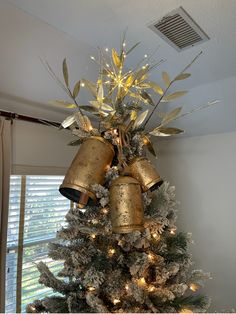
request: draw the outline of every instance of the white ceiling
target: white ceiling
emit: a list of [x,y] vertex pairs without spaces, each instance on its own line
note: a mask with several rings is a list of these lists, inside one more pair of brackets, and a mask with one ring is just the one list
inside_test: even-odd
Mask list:
[[[235,17],[236,5],[236,0],[135,0],[118,0],[114,1],[106,0],[8,0],[0,0],[0,4],[10,3],[31,15],[31,19],[39,18],[47,27],[50,25],[63,32],[62,35],[81,50],[77,61],[78,73],[89,75],[91,80],[96,71],[89,60],[89,55],[94,53],[96,47],[119,47],[120,38],[124,29],[128,27],[127,43],[131,45],[138,41],[142,41],[140,47],[127,61],[128,65],[132,65],[146,53],[150,53],[160,46],[157,52],[157,58],[164,58],[168,60],[160,67],[174,75],[202,49],[204,55],[191,67],[192,77],[184,83],[185,88],[192,88],[228,78],[236,75],[235,57],[236,53],[236,21]],[[161,17],[179,6],[183,7],[209,36],[211,40],[182,52],[178,52],[167,44],[147,27],[148,23]],[[43,96],[36,91],[22,94],[18,91],[16,95],[45,103],[47,99],[57,98],[58,94],[54,95],[54,87],[49,89],[45,88],[45,92]],[[60,67],[59,60],[63,53],[55,49],[54,53],[55,59],[49,61],[56,67]],[[211,89],[211,94],[201,98],[199,102],[215,98]],[[160,80],[160,71],[155,71],[152,75],[152,79]],[[218,131],[212,122],[212,129],[206,129],[207,133],[214,133]],[[65,57],[71,57],[70,46],[62,52],[66,53]],[[232,125],[226,127],[220,131],[232,131],[234,124],[232,120]],[[204,129],[199,133],[197,129],[190,132],[192,135],[205,133]],[[221,114],[221,109],[210,109],[215,111],[217,115]],[[235,107],[231,100],[228,105]],[[197,104],[198,100],[194,99],[193,104]],[[0,91],[9,93],[8,89]],[[32,36],[38,36],[36,31]],[[52,37],[47,40],[53,42]],[[17,24],[14,31],[17,32]],[[198,120],[201,114],[197,114]],[[32,48],[32,53],[36,52]]]

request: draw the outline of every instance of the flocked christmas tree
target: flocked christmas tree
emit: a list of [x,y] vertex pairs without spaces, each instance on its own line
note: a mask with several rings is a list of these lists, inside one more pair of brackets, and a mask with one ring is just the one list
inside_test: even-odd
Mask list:
[[[45,63],[48,71],[73,101],[71,102],[57,101],[58,104],[74,109],[74,113],[64,120],[61,127],[70,129],[76,138],[69,145],[81,145],[70,167],[60,188],[61,193],[75,203],[66,216],[67,226],[58,231],[58,241],[50,245],[49,256],[55,260],[64,260],[64,266],[56,277],[42,261],[37,266],[41,274],[39,282],[53,289],[57,294],[27,305],[27,312],[141,312],[204,312],[208,308],[209,302],[208,298],[198,292],[209,275],[200,270],[191,270],[192,261],[188,249],[191,239],[189,234],[176,232],[176,204],[174,187],[163,181],[155,168],[146,157],[146,150],[155,155],[155,151],[151,142],[151,136],[169,136],[182,133],[180,129],[166,126],[171,122],[191,112],[182,113],[181,106],[165,113],[159,110],[159,104],[174,100],[184,95],[186,91],[170,91],[170,87],[177,81],[187,79],[190,75],[186,71],[198,56],[172,80],[166,72],[162,72],[163,87],[149,80],[149,72],[160,64],[145,56],[135,69],[128,70],[123,63],[137,44],[128,50],[123,39],[119,55],[113,48],[110,58],[108,50],[99,50],[99,58],[91,57],[99,66],[99,76],[96,84],[84,79],[77,82],[72,91],[69,86],[68,71],[65,59],[63,63],[64,83],[56,76],[49,65]],[[85,86],[94,98],[85,106],[80,104],[77,99],[81,86]],[[153,130],[148,130],[148,123],[153,114],[159,122]],[[192,112],[209,106],[216,102],[211,102],[206,105],[192,110]],[[91,123],[91,117],[98,122]]]

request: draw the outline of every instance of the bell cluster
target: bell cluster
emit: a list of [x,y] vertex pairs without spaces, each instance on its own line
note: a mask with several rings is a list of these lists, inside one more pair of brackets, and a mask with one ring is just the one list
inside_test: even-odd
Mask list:
[[[110,209],[112,229],[114,233],[129,233],[138,230],[144,229],[144,214],[142,196],[142,192],[152,191],[158,188],[163,182],[156,169],[146,157],[135,157],[128,165],[123,174],[112,181],[109,189],[110,199]],[[83,142],[80,147],[66,174],[63,182],[59,189],[61,194],[70,200],[78,204],[78,207],[83,208],[87,205],[91,206],[95,204],[97,200],[96,195],[91,187],[95,184],[103,185],[105,181],[105,175],[107,170],[112,164],[115,154],[113,145],[107,140],[102,137],[90,137]]]

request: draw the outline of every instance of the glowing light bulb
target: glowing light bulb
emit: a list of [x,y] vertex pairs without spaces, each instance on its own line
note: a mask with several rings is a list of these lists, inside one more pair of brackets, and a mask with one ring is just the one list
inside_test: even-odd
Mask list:
[[123,57],[126,58],[126,54],[123,54]]
[[154,255],[151,253],[149,253],[148,256],[149,259],[152,260],[154,259]]
[[113,129],[113,133],[114,135],[118,135],[118,130],[117,129]]
[[89,292],[90,291],[94,291],[96,289],[93,287],[88,287]]
[[94,239],[96,238],[96,234],[91,234],[91,238]]
[[176,233],[176,229],[173,228],[170,230],[170,234],[175,235]]
[[129,287],[127,283],[125,286],[126,291],[127,290],[129,290]]
[[154,233],[152,234],[153,238],[156,238],[154,239],[158,238],[158,234],[157,233]]
[[85,85],[82,81],[81,86],[82,87],[86,86]]
[[124,48],[126,45],[126,43],[124,41],[122,45]]
[[105,50],[107,53],[109,50],[109,48],[106,47]]
[[142,65],[142,69],[145,69],[147,67],[143,66]]
[[115,249],[111,248],[112,249],[109,249],[108,253],[110,254],[108,255],[112,255],[111,256],[115,254]]
[[149,286],[148,289],[149,292],[153,292],[155,289],[155,287],[153,286]]
[[146,137],[143,139],[143,144],[146,145],[150,142],[149,141]]
[[147,284],[146,283],[145,278],[143,277],[139,279],[138,280],[138,284],[143,285]]
[[107,67],[111,67],[110,66],[107,62],[106,65]]
[[91,60],[95,60],[95,57],[94,56],[90,56]]
[[102,210],[101,210],[103,214],[107,214],[108,213],[108,209],[106,208],[102,208]]
[[114,299],[113,302],[114,305],[118,304],[119,302],[120,304],[120,300],[118,299]]
[[145,53],[144,58],[147,58],[149,56],[146,54]]
[[193,313],[190,309],[184,308],[182,309],[181,309],[179,313]]
[[192,290],[194,292],[195,292],[199,289],[199,285],[195,283],[191,283],[189,287],[191,291]]

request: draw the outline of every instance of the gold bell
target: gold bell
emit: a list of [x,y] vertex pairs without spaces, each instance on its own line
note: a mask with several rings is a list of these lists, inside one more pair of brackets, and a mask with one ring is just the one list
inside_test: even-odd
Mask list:
[[137,157],[132,160],[130,165],[129,166],[131,176],[138,180],[144,192],[148,191],[149,189],[152,191],[158,188],[163,182],[163,181],[155,168],[147,158],[143,157]]
[[110,202],[111,218],[112,230],[117,233],[129,233],[134,231],[143,229],[144,219],[142,200],[141,189],[139,182],[135,179],[131,177],[127,176],[121,176],[116,179],[111,183],[110,190]]
[[104,175],[106,170],[110,166],[114,156],[114,150],[112,145],[108,141],[101,137],[90,137],[81,144],[80,148],[67,172],[63,182],[59,189],[60,193],[72,201],[78,203],[79,208],[83,208],[87,203],[90,204],[96,201],[96,196],[90,187],[94,184],[104,184]]

